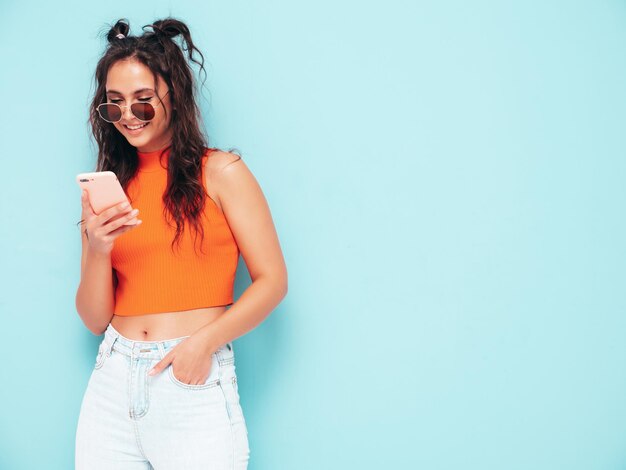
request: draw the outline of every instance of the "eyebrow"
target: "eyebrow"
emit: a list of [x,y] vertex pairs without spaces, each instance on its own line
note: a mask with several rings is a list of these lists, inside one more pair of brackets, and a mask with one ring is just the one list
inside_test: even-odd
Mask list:
[[[136,95],[146,91],[150,91],[154,92],[155,91],[151,88],[143,88],[137,90],[132,94],[135,94]],[[109,90],[105,92],[107,93],[105,94],[113,94],[124,95],[120,92],[115,90]]]

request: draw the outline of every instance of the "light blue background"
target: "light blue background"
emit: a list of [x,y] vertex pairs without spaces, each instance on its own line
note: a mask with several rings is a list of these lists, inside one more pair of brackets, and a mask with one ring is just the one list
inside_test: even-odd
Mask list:
[[[263,324],[235,342],[241,398],[250,433],[251,469],[444,469],[483,470],[626,469],[625,204],[626,6],[623,1],[478,1],[306,2],[271,1],[191,2],[4,2],[0,3],[0,73],[1,245],[0,469],[73,468],[75,422],[99,341],[83,325],[73,305],[80,275],[79,194],[74,175],[94,168],[95,152],[86,121],[95,65],[104,47],[97,32],[121,17],[129,18],[133,35],[152,21],[170,14],[186,21],[207,61],[208,78],[200,102],[212,145],[237,148],[263,188],[271,208],[289,269],[289,295]],[[237,297],[250,282],[242,259],[237,280]]]

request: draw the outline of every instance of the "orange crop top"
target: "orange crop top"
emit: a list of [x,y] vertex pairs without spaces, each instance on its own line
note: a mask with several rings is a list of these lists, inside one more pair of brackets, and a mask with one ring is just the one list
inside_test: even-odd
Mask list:
[[[186,220],[179,247],[170,248],[175,232],[175,223],[171,218],[172,228],[165,219],[162,199],[167,183],[167,161],[170,151],[168,146],[160,161],[159,156],[163,149],[151,152],[137,152],[139,163],[138,172],[128,185],[127,191],[133,208],[139,209],[138,218],[143,221],[140,225],[122,234],[115,240],[111,255],[112,266],[117,276],[118,284],[115,290],[115,302],[114,315],[129,316],[158,313],[232,304],[235,273],[240,252],[223,212],[207,194],[201,221],[204,229],[204,241],[198,232],[195,250],[193,245],[195,232]],[[202,184],[206,191],[204,165],[211,149],[207,149],[202,158]]]

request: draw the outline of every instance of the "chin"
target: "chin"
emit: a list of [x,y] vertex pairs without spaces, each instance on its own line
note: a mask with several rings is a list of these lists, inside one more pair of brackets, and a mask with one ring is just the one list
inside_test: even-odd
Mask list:
[[125,135],[128,141],[134,145],[134,146],[138,146],[142,144],[148,143],[151,139],[152,138],[148,135],[138,135],[140,136]]

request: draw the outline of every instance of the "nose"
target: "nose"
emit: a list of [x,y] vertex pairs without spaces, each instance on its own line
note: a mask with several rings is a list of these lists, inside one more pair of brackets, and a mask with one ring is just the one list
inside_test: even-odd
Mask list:
[[135,117],[131,110],[130,104],[121,108],[122,112],[122,121],[129,122],[135,121]]
[[130,109],[130,105],[127,105],[123,106],[119,106],[122,111],[122,116],[118,124],[122,124],[122,121],[127,122],[132,122],[135,120],[135,116],[131,110]]

